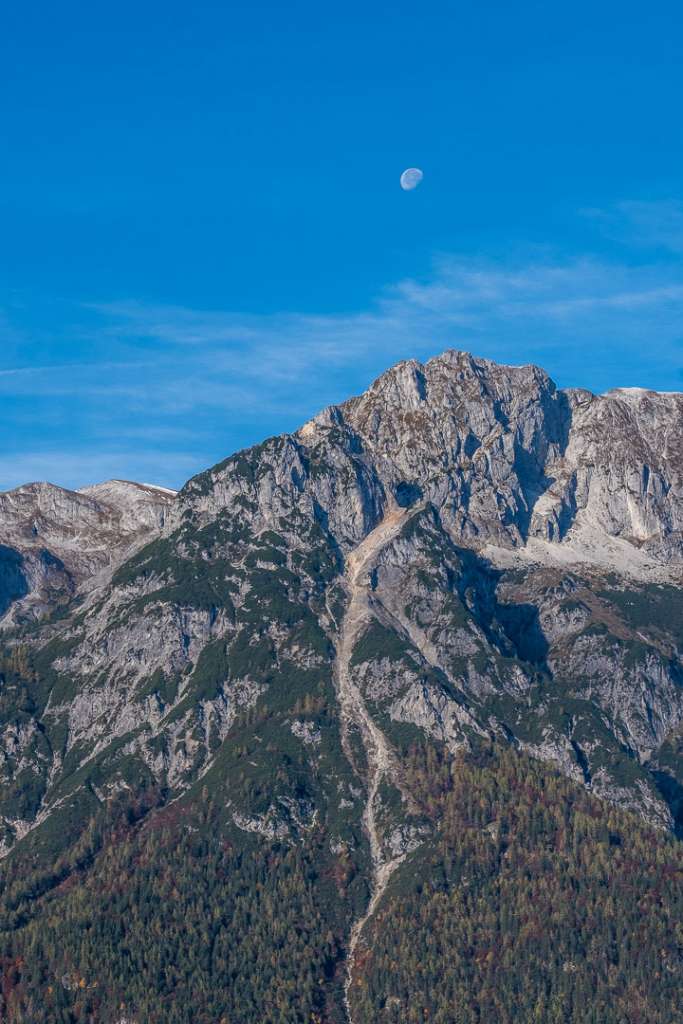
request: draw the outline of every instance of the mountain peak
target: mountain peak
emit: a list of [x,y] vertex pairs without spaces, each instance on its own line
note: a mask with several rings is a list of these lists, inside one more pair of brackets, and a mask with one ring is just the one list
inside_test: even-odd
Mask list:
[[[650,579],[677,578],[683,555],[683,451],[680,428],[682,398],[639,390],[616,390],[600,397],[582,389],[559,390],[546,372],[534,365],[503,366],[453,349],[423,363],[408,359],[387,370],[362,394],[321,413],[294,435],[321,461],[323,447],[339,455],[340,445],[366,480],[365,497],[380,510],[402,489],[434,504],[447,527],[461,544],[487,549],[495,561],[508,548],[534,560],[604,566],[608,561],[616,570]],[[365,501],[358,493],[354,508]]]
[[[406,360],[383,374],[364,394],[324,411],[299,430],[238,452],[188,482],[178,495],[118,479],[73,492],[41,484],[0,495],[0,615],[6,609],[0,659],[0,854],[9,858],[4,915],[35,917],[37,929],[6,958],[12,973],[25,969],[33,989],[7,984],[2,993],[29,991],[35,1009],[50,983],[63,1000],[101,997],[104,964],[118,955],[110,942],[99,961],[80,952],[63,959],[63,922],[81,907],[73,948],[82,952],[93,918],[79,885],[97,894],[111,882],[116,901],[131,877],[136,891],[162,878],[164,897],[145,901],[172,923],[166,930],[206,955],[207,857],[221,851],[214,881],[226,930],[248,920],[250,936],[263,922],[255,886],[279,884],[289,928],[269,911],[261,934],[301,936],[296,962],[308,963],[314,914],[331,913],[327,960],[315,966],[319,997],[305,1019],[376,1020],[378,1002],[360,1019],[351,1012],[366,991],[367,970],[395,900],[412,886],[444,908],[443,884],[450,871],[460,892],[480,869],[498,893],[502,862],[512,891],[536,879],[548,897],[548,836],[580,855],[570,884],[570,940],[562,963],[576,963],[576,879],[596,885],[582,946],[593,951],[595,907],[607,900],[605,942],[613,932],[615,899],[591,865],[626,881],[636,928],[651,901],[633,899],[633,819],[599,804],[608,800],[660,830],[683,832],[681,517],[683,462],[678,401],[560,390],[535,366],[505,367],[455,351],[425,362]],[[164,990],[160,1020],[176,996],[156,961],[126,968]],[[265,1019],[260,1001],[231,1005],[229,1019]],[[13,865],[31,866],[23,901],[17,902]],[[283,1007],[278,984],[271,1019],[304,1017]],[[151,1020],[140,997],[126,1020]],[[104,1016],[121,1021],[121,998],[111,998]],[[387,1002],[390,1020],[406,1020],[406,1006]],[[667,847],[652,829],[641,851]],[[52,921],[60,933],[41,945],[40,930]],[[33,971],[40,948],[56,967]],[[552,808],[555,825],[539,835],[538,823]],[[196,928],[183,927],[188,905],[197,908]],[[498,932],[481,947],[487,967]],[[383,962],[394,978],[394,939]],[[537,845],[527,865],[519,855],[529,841]],[[481,775],[486,764],[504,766],[496,777]],[[237,889],[247,898],[238,915],[233,908]],[[271,947],[259,940],[250,963]],[[134,917],[144,936],[150,919]]]
[[[416,649],[415,658],[470,696],[456,708],[448,695],[434,693],[441,729],[457,747],[468,730],[493,728],[473,705],[490,692],[527,693],[539,672],[554,678],[553,657],[565,665],[563,649],[555,646],[555,617],[578,640],[573,657],[583,665],[580,648],[597,649],[589,629],[631,636],[615,606],[598,595],[613,588],[635,589],[679,581],[683,559],[683,468],[677,400],[560,390],[543,370],[533,365],[507,367],[452,349],[428,361],[404,360],[380,376],[363,394],[329,407],[292,435],[274,437],[234,455],[189,481],[178,495],[135,482],[115,479],[74,492],[39,484],[0,496],[0,526],[7,559],[6,626],[79,597],[82,617],[72,654],[60,661],[60,671],[81,679],[125,679],[131,693],[160,673],[176,681],[167,692],[182,693],[190,673],[204,674],[204,650],[245,642],[247,654],[232,653],[209,688],[202,714],[224,731],[237,713],[221,688],[239,663],[240,699],[250,704],[268,684],[256,669],[262,644],[278,644],[300,622],[278,659],[302,658],[310,668],[336,642],[336,615],[355,586],[359,616]],[[416,690],[391,712],[437,729],[433,716]],[[662,742],[665,725],[642,724],[638,717],[637,756],[646,756]],[[104,742],[89,712],[76,715],[70,728],[85,742]],[[648,648],[647,658],[670,680],[659,660],[674,642],[667,629]],[[136,720],[138,705],[122,695],[121,724]],[[538,737],[529,745],[572,759],[559,738],[546,748]],[[165,767],[175,778],[184,762],[178,753]],[[149,711],[160,724],[163,708]]]
[[46,482],[29,483],[0,494],[0,537],[2,541],[2,562],[5,567],[14,566],[4,588],[0,588],[0,618],[8,612],[10,623],[43,615],[61,598],[68,598],[94,578],[100,570],[117,563],[131,548],[162,528],[175,492],[127,481],[112,480],[76,491]]

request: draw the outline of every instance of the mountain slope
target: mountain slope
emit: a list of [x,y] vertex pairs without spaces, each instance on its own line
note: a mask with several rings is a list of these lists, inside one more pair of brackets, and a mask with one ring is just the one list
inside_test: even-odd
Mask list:
[[[681,464],[678,446],[681,397],[615,392],[603,398],[560,391],[535,367],[508,368],[448,352],[424,366],[405,362],[382,376],[365,395],[323,413],[295,435],[272,439],[191,480],[163,513],[167,518],[162,536],[115,571],[111,584],[96,589],[78,616],[38,656],[38,674],[53,673],[40,710],[52,748],[44,769],[62,788],[81,776],[71,768],[104,763],[105,789],[121,785],[117,763],[180,792],[214,763],[214,749],[249,705],[268,702],[272,679],[301,672],[323,677],[334,706],[334,671],[341,607],[348,599],[343,564],[371,532],[404,508],[401,528],[373,551],[373,620],[390,638],[379,656],[356,661],[378,711],[390,722],[426,730],[455,748],[473,732],[493,730],[560,764],[564,771],[670,827],[673,822],[656,780],[669,787],[670,749],[683,715],[679,653]],[[31,824],[17,819],[8,826],[22,831]],[[50,811],[47,789],[40,814]]]
[[83,584],[91,581],[98,571],[111,565],[162,527],[174,493],[166,489],[124,481],[114,480],[75,492],[47,483],[33,483],[0,494],[0,621],[6,626],[29,621],[68,603]]
[[[326,949],[306,1012],[343,1020],[345,991],[357,1024],[371,1012],[353,982],[366,969],[367,937],[406,873],[445,855],[442,818],[434,813],[413,768],[417,750],[434,750],[451,764],[493,745],[555,766],[575,785],[633,812],[666,833],[683,825],[683,697],[681,603],[683,495],[682,396],[642,392],[563,392],[537,367],[503,367],[453,351],[422,365],[410,360],[389,370],[363,395],[322,413],[294,434],[270,439],[191,479],[154,522],[155,538],[103,571],[98,563],[61,620],[6,636],[0,696],[0,803],[9,876],[31,862],[48,906],[68,877],[89,887],[106,857],[116,857],[117,814],[132,816],[126,843],[146,845],[157,820],[204,831],[197,809],[210,806],[211,836],[235,853],[299,850],[297,893],[328,893],[312,946]],[[28,926],[35,912],[21,911],[19,924],[5,906],[8,934]],[[649,843],[675,861],[677,846],[649,831]],[[239,1010],[241,1020],[262,1020],[256,1008]]]
[[0,1005],[5,1020],[38,1024],[79,1024],[86,1021],[149,1024],[207,1024],[226,1020],[249,1024],[396,1021],[474,1024],[491,1018],[510,1024],[619,1024],[623,1022],[680,1023],[680,922],[683,909],[683,848],[625,814],[612,812],[581,789],[514,752],[485,748],[453,761],[429,746],[415,751],[408,761],[409,778],[435,831],[398,869],[357,950],[347,1014],[343,1002],[344,948],[353,916],[362,906],[352,862],[339,856],[332,871],[322,829],[293,844],[224,833],[218,799],[200,798],[189,807],[150,812],[141,824],[139,803],[105,830],[93,830],[46,890],[47,878],[6,863],[0,907]]

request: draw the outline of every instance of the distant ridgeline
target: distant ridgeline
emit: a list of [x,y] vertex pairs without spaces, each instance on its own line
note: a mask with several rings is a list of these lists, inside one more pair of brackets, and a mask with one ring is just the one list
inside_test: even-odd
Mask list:
[[174,493],[119,480],[77,493],[40,483],[0,495],[0,1019],[8,1024],[376,1024],[682,1024],[683,944],[683,396],[639,391],[560,391],[538,367],[505,367],[451,351],[423,365],[410,361],[387,371],[364,395],[326,410],[299,430],[230,457]]

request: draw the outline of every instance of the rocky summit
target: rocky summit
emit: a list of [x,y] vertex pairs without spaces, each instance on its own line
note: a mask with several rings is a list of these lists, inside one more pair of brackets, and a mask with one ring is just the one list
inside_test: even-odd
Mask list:
[[97,578],[99,571],[112,565],[153,535],[164,525],[166,512],[175,492],[164,488],[118,480],[72,491],[47,483],[32,483],[0,494],[0,620],[5,625],[41,617],[68,603],[80,589],[87,589]]
[[[626,819],[664,845],[683,829],[683,395],[620,388],[604,395],[559,388],[536,366],[509,367],[451,350],[423,364],[410,359],[386,371],[364,394],[323,411],[294,433],[271,438],[194,477],[178,492],[118,481],[75,492],[37,483],[0,495],[0,605],[3,650],[0,731],[1,849],[9,864],[52,865],[44,893],[111,854],[104,839],[86,856],[84,842],[127,799],[128,826],[138,837],[148,829],[199,829],[197,807],[231,850],[315,850],[315,877],[343,888],[310,995],[310,1015],[277,1017],[272,1010],[232,1008],[230,1020],[372,1020],[377,999],[387,1020],[409,1020],[400,991],[369,995],[369,932],[411,873],[439,848],[449,816],[438,793],[425,796],[425,778],[481,782],[481,758],[519,759],[535,779],[557,779],[558,807],[585,800],[584,816],[617,815],[605,834],[616,836]],[[477,824],[486,844],[500,841],[503,814]],[[156,1020],[142,996],[120,1019]],[[573,976],[571,966],[557,969],[567,985]],[[62,998],[74,1013],[70,981]]]

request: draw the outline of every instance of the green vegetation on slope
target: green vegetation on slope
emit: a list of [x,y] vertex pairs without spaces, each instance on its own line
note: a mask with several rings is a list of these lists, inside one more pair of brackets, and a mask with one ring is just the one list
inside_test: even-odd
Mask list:
[[[454,760],[432,745],[413,748],[405,763],[405,777],[435,833],[398,869],[376,917],[368,924],[351,995],[357,1023],[510,1024],[678,1024],[683,1018],[676,1002],[683,974],[683,846],[590,797],[585,791],[510,749],[484,745],[478,752]],[[108,822],[93,822],[77,846],[52,869],[29,874],[26,859],[10,858],[0,873],[0,1018],[10,1024],[96,1024],[122,1019],[154,1024],[342,1024],[343,950],[352,919],[360,912],[357,866],[346,851],[330,854],[328,827],[318,826],[298,841],[275,842],[231,828],[209,785],[191,799],[158,811],[153,790],[131,804],[121,797],[111,805]]]
[[585,1024],[677,1024],[683,1020],[680,995],[683,978],[683,846],[590,797],[584,790],[510,750],[493,747],[454,761],[430,747],[414,749],[407,774],[436,830],[436,840],[417,852],[402,865],[366,935],[367,947],[355,973],[352,995],[356,1024],[385,1021],[391,1024]]
[[0,1018],[10,1024],[74,1024],[125,1019],[147,1024],[309,1024],[316,1021],[342,1022],[339,964],[351,913],[344,894],[354,871],[344,858],[331,860],[322,832],[300,845],[278,845],[240,833],[228,837],[217,828],[211,804],[199,802],[191,811],[169,810],[152,816],[141,829],[124,816],[105,838],[102,850],[92,863],[84,854],[38,905],[13,866],[4,870],[0,944],[2,963]]

